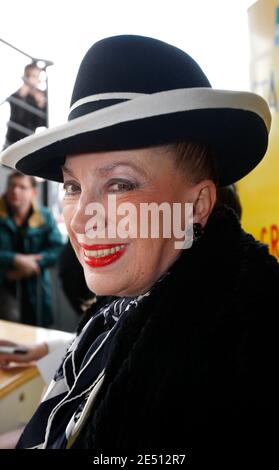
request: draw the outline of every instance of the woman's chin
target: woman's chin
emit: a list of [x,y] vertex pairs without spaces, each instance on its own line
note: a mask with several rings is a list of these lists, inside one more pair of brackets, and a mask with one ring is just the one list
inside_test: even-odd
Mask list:
[[[123,273],[129,276],[127,269],[124,269],[126,258],[125,254],[113,262],[102,265],[91,261],[84,258],[80,260],[84,270],[85,279],[89,289],[96,295],[103,296],[125,296],[122,292],[126,292],[127,288],[126,282],[130,285],[130,277],[128,282],[124,278]],[[124,265],[123,262],[123,257],[124,259]]]
[[119,284],[119,279],[108,279],[108,276],[97,275],[91,272],[92,273],[85,273],[86,282],[88,287],[95,295],[100,296],[121,296],[121,292],[124,286]]

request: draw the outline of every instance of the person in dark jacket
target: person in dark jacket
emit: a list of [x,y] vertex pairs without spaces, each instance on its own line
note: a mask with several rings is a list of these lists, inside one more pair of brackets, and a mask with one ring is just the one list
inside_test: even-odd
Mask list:
[[[64,449],[89,449],[91,458],[98,459],[105,455],[152,455],[166,463],[167,455],[178,455],[181,460],[195,462],[202,458],[210,462],[222,457],[225,464],[240,460],[240,450],[245,451],[247,460],[272,454],[276,447],[272,426],[277,424],[278,390],[276,373],[278,360],[278,316],[275,307],[279,278],[278,263],[265,246],[243,231],[235,211],[224,205],[216,205],[216,188],[232,184],[250,172],[265,155],[270,125],[270,112],[265,101],[254,93],[214,90],[196,62],[183,51],[156,39],[128,35],[103,39],[91,47],[81,63],[74,87],[68,124],[23,141],[15,150],[7,149],[2,155],[2,162],[27,173],[64,182],[65,193],[63,212],[70,239],[84,272],[87,285],[99,300],[86,315],[42,402],[18,441],[17,448]],[[152,216],[145,218],[147,207]]]
[[59,254],[63,246],[61,234],[49,209],[36,206],[37,183],[34,177],[24,175],[14,170],[8,177],[6,193],[0,198],[0,318],[35,325],[48,326],[53,322],[51,286],[49,268],[55,265]]
[[5,148],[23,138],[34,133],[38,127],[47,127],[47,104],[45,91],[39,89],[40,77],[42,71],[35,62],[31,63],[26,65],[24,69],[23,84],[20,89],[7,98],[7,101],[10,105],[10,118],[7,125],[7,132],[4,147]]

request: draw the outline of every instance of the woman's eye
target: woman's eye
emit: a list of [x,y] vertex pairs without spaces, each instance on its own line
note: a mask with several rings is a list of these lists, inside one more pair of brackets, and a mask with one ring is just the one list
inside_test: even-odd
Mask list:
[[109,192],[115,193],[117,192],[121,192],[130,191],[136,188],[137,186],[136,184],[129,181],[117,181],[109,183]]
[[73,182],[65,182],[63,186],[64,191],[66,196],[69,195],[75,195],[79,193],[80,192],[80,188],[79,185]]

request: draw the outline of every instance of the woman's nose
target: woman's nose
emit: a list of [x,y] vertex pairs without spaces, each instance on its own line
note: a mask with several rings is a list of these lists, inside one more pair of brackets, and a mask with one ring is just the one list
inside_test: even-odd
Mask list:
[[85,213],[86,203],[86,201],[81,197],[72,209],[71,213],[70,226],[72,230],[76,233],[84,234],[85,232],[85,225],[88,218]]
[[102,203],[86,199],[80,198],[80,199],[75,207],[70,224],[72,230],[76,233],[89,235],[93,232],[97,230],[102,230],[107,226],[106,219],[106,207]]

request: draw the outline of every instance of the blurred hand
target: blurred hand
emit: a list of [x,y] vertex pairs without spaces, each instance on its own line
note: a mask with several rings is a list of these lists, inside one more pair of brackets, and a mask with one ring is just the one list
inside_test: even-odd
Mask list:
[[19,90],[19,95],[23,97],[27,96],[30,92],[30,84],[29,86],[28,82],[24,82],[24,83]]
[[21,427],[5,433],[0,435],[0,449],[15,449],[17,443],[24,429],[24,426],[21,426]]
[[9,366],[12,362],[20,364],[23,363],[27,363],[35,361],[45,356],[48,352],[48,348],[46,343],[40,343],[33,345],[26,345],[6,340],[0,340],[0,346],[7,346],[21,348],[27,348],[27,353],[23,354],[12,354],[0,353],[0,368],[4,368]]
[[5,277],[10,281],[15,281],[20,280],[24,278],[29,277],[27,274],[22,271],[18,269],[12,269],[14,270],[10,270],[5,273]]
[[44,108],[46,104],[46,97],[42,90],[37,89],[33,91],[33,95],[39,108]]
[[14,264],[15,268],[22,274],[22,277],[26,277],[34,275],[38,275],[40,272],[40,268],[38,262],[42,257],[41,255],[37,254],[27,254],[29,255],[21,254],[17,254],[15,257]]

